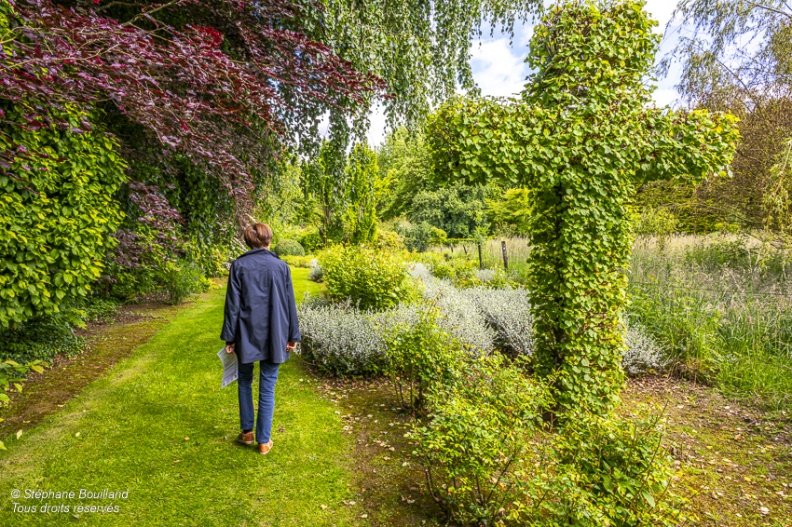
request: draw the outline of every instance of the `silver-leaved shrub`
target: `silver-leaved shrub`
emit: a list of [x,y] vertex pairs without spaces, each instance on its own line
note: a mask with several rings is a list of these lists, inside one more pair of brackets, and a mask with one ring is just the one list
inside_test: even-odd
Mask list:
[[626,373],[630,376],[636,376],[646,372],[662,370],[667,365],[667,361],[663,356],[661,348],[658,344],[645,330],[642,326],[636,323],[631,323],[626,330],[625,337],[626,351],[624,355],[622,365]]
[[532,354],[534,345],[533,336],[533,321],[530,304],[526,290],[519,288],[496,289],[487,287],[475,287],[461,292],[472,300],[483,314],[487,323],[496,333],[496,347],[512,356]]

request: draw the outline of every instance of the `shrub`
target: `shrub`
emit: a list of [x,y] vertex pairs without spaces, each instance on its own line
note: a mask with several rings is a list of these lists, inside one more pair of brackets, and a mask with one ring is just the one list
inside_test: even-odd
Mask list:
[[435,384],[453,383],[460,373],[465,354],[461,345],[437,325],[438,314],[435,308],[422,309],[418,314],[418,320],[406,320],[400,323],[392,323],[384,338],[388,363],[388,371],[400,406],[410,408],[415,412],[424,411],[425,393]]
[[405,249],[404,241],[401,235],[395,231],[379,229],[376,233],[375,246],[382,249],[386,249],[395,251],[399,251]]
[[494,348],[495,332],[487,325],[484,315],[479,309],[473,299],[454,287],[448,280],[438,280],[427,273],[425,267],[413,266],[413,277],[422,277],[421,282],[424,288],[423,295],[424,299],[438,308],[441,315],[438,319],[438,325],[453,336],[470,350],[479,353],[490,353]]
[[425,221],[417,224],[406,222],[394,225],[396,230],[403,238],[405,247],[410,251],[423,252],[427,250],[432,246],[446,244],[447,237],[447,233],[443,230],[432,225]]
[[661,370],[666,366],[666,362],[662,355],[661,349],[655,340],[647,334],[643,327],[637,324],[632,324],[627,327],[625,334],[625,338],[626,350],[623,358],[622,365],[626,373],[630,376],[636,376],[643,373]]
[[273,252],[279,256],[305,256],[305,251],[302,245],[298,241],[287,239],[279,241],[273,248]]
[[322,239],[318,229],[316,228],[311,228],[302,232],[298,237],[298,241],[307,253],[313,253],[322,247]]
[[410,435],[416,443],[416,452],[425,471],[428,490],[444,511],[456,522],[463,525],[502,525],[504,508],[521,498],[528,480],[524,470],[533,468],[523,460],[537,459],[536,446],[531,440],[536,433],[548,400],[547,389],[524,375],[518,365],[507,365],[503,356],[494,355],[470,360],[466,365],[461,376],[454,384],[435,384],[428,396],[430,415],[426,423],[417,423]]
[[323,281],[324,272],[322,268],[317,259],[312,259],[310,263],[309,279],[313,281],[318,283]]
[[534,345],[533,334],[533,320],[527,291],[521,288],[509,289],[495,289],[483,287],[477,287],[465,290],[463,294],[472,300],[483,314],[488,325],[494,329],[496,336],[495,344],[497,348],[512,356],[522,355],[531,356]]
[[317,299],[302,303],[298,308],[302,337],[301,352],[306,359],[324,372],[340,376],[354,375],[365,376],[380,374],[386,371],[387,357],[384,335],[389,334],[397,327],[409,327],[419,322],[418,306],[403,304],[387,311],[375,312],[362,312],[349,303],[330,303]]
[[294,267],[303,268],[310,268],[313,261],[315,261],[315,257],[309,256],[285,255],[280,258],[289,265]]
[[319,256],[319,262],[323,271],[323,279],[326,284],[329,297],[335,300],[349,300],[364,310],[383,310],[394,306],[400,302],[412,298],[415,294],[404,263],[391,252],[355,247],[336,246],[325,250]]
[[203,274],[200,268],[194,262],[184,261],[176,262],[166,262],[161,268],[156,270],[157,279],[166,295],[166,302],[172,304],[180,304],[191,294],[207,291],[210,285],[209,281]]
[[542,469],[538,471],[513,517],[525,525],[548,527],[599,527],[605,525],[620,527],[651,525],[675,526],[685,523],[677,508],[679,500],[667,491],[673,475],[672,460],[661,444],[662,433],[659,428],[659,416],[652,416],[641,420],[620,418],[614,415],[602,417],[585,412],[579,412],[569,418],[565,427],[557,432],[548,446],[547,454],[552,463],[544,463]]
[[678,230],[679,221],[675,215],[667,209],[663,208],[647,208],[638,213],[634,214],[632,220],[632,229],[635,234],[640,235],[658,235],[663,236],[672,234]]

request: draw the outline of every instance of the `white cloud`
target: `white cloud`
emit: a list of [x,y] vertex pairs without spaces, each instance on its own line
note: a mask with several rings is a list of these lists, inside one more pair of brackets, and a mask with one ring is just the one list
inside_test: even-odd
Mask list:
[[471,49],[472,60],[471,64],[476,82],[484,95],[497,96],[507,96],[518,93],[522,90],[528,70],[527,65],[523,62],[528,50],[523,46],[517,47],[509,45],[509,40],[506,36],[491,41],[474,44]]

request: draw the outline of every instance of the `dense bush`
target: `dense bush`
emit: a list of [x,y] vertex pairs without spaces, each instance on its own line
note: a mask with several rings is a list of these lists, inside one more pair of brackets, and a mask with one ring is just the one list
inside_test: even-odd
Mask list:
[[404,250],[406,248],[404,240],[400,234],[392,230],[378,229],[376,233],[376,237],[374,243],[375,246],[379,248],[394,251]]
[[319,263],[317,259],[312,259],[310,263],[309,280],[319,283],[323,281],[324,273],[322,266]]
[[448,235],[445,231],[430,224],[426,221],[418,223],[402,222],[394,224],[394,230],[403,238],[405,247],[410,251],[415,251],[420,253],[426,251],[431,247],[437,245],[441,245],[445,243]]
[[84,327],[88,322],[109,319],[117,310],[118,304],[110,300],[96,297],[71,300],[58,314],[34,318],[17,325],[12,329],[0,331],[0,341],[4,342],[0,355],[0,402],[7,400],[2,391],[13,389],[21,392],[21,384],[30,371],[41,372],[57,354],[68,357],[81,353],[85,346],[85,338],[75,335],[74,326]]
[[301,232],[297,240],[307,253],[313,253],[322,247],[322,238],[317,228],[310,228]]
[[452,520],[463,525],[502,525],[506,518],[503,513],[524,495],[531,471],[536,469],[529,462],[537,459],[536,446],[532,440],[542,422],[540,417],[549,403],[546,388],[525,376],[519,366],[507,365],[503,357],[495,355],[471,360],[465,364],[462,375],[455,383],[434,385],[428,396],[430,415],[426,421],[417,423],[410,435],[416,444],[416,452],[425,471],[428,491]]
[[438,326],[437,321],[440,315],[434,307],[418,311],[418,320],[403,320],[400,324],[391,320],[384,337],[389,373],[397,398],[401,406],[420,412],[424,411],[425,393],[436,384],[453,384],[459,375],[466,355],[462,346],[448,333]]
[[406,264],[396,254],[385,251],[355,247],[335,246],[320,253],[318,259],[323,271],[323,280],[327,287],[328,296],[336,300],[349,300],[364,310],[383,310],[414,297],[415,293],[407,271]]
[[273,251],[279,256],[305,256],[305,251],[301,244],[295,240],[285,239],[280,241],[274,246]]
[[316,261],[314,257],[309,255],[305,256],[299,256],[285,255],[280,258],[289,265],[294,267],[305,268],[309,268],[312,266],[312,262]]
[[495,331],[487,324],[483,314],[474,300],[463,291],[456,288],[447,280],[442,280],[431,277],[426,278],[427,272],[416,265],[413,269],[413,277],[425,276],[422,280],[424,300],[439,308],[441,316],[438,320],[440,327],[451,334],[467,348],[476,353],[489,353],[494,349]]
[[484,315],[487,322],[496,332],[496,347],[512,356],[523,355],[531,356],[533,349],[533,322],[530,303],[526,291],[522,289],[496,289],[481,287],[465,290],[464,294],[473,300],[478,308]]
[[203,274],[198,265],[193,262],[184,260],[177,262],[167,262],[158,272],[158,277],[161,287],[167,293],[166,301],[171,304],[180,304],[191,294],[207,291],[210,285],[209,281]]
[[568,420],[566,426],[553,435],[543,458],[544,462],[526,491],[525,497],[513,514],[524,525],[550,527],[600,527],[606,525],[617,527],[652,525],[672,527],[686,523],[678,512],[678,500],[667,490],[673,476],[672,458],[661,444],[662,433],[659,429],[659,416],[651,416],[645,419],[621,418],[611,414],[604,417],[578,412]]
[[626,351],[622,363],[622,367],[629,376],[636,376],[644,373],[661,371],[666,365],[666,360],[663,356],[662,351],[654,338],[648,335],[642,326],[636,323],[632,323],[626,328],[625,339]]
[[301,354],[310,363],[322,371],[339,376],[358,375],[370,375],[383,373],[385,364],[385,349],[382,337],[371,317],[347,304],[333,304],[318,302],[303,302],[298,309],[302,341],[300,345]]
[[4,240],[0,248],[0,328],[6,328],[32,318],[56,313],[70,300],[89,295],[93,282],[101,275],[105,254],[112,245],[110,235],[119,225],[122,216],[113,196],[125,179],[123,162],[116,152],[117,142],[100,131],[77,133],[73,130],[90,130],[87,114],[71,111],[53,117],[67,121],[68,127],[61,129],[52,124],[38,128],[20,125],[25,121],[20,111],[11,106],[3,105],[5,123],[0,134],[0,151],[5,151],[11,144],[22,145],[12,165],[5,168],[0,176],[0,229]]

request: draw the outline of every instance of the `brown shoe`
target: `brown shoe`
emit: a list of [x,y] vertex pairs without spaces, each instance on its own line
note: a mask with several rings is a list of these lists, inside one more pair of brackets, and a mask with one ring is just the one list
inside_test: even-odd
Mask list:
[[259,455],[260,454],[267,454],[271,449],[273,445],[273,443],[271,439],[268,443],[261,444],[261,442],[258,446]]
[[252,445],[254,442],[254,434],[251,430],[251,432],[245,433],[246,432],[241,432],[238,436],[237,441],[245,445]]

